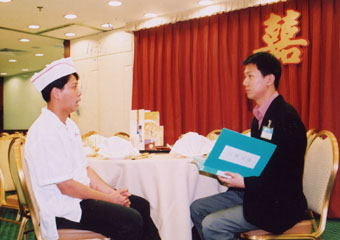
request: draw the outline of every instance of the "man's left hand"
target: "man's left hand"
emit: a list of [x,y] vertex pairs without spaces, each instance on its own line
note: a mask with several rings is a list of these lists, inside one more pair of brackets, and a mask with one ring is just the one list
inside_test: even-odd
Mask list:
[[230,177],[231,178],[226,178],[221,176],[217,176],[220,181],[224,183],[229,187],[241,188],[245,188],[244,180],[243,176],[237,173],[227,172],[225,172],[225,175],[229,175]]

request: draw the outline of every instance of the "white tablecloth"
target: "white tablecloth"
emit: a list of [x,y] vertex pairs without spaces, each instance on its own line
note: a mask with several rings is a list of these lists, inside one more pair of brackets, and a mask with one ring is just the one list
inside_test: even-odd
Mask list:
[[162,240],[191,240],[191,229],[192,225],[190,217],[190,212],[189,208],[192,201],[196,199],[218,193],[226,190],[227,188],[219,184],[215,178],[210,177],[199,174],[197,167],[190,158],[177,158],[171,155],[165,154],[155,154],[146,159],[134,160],[103,160],[92,158],[89,159],[89,165],[109,184],[117,188],[122,188],[127,187],[131,193],[145,198],[150,202],[151,210],[151,215],[155,223],[159,230]]

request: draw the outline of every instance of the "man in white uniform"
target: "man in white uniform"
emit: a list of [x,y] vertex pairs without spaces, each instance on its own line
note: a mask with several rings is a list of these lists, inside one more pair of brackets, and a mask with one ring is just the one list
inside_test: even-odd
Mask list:
[[41,228],[43,236],[47,240],[58,239],[57,228],[70,228],[85,229],[101,233],[116,240],[155,239],[160,239],[158,232],[150,216],[150,205],[145,199],[130,194],[127,189],[116,190],[104,182],[88,164],[82,149],[81,135],[77,126],[68,116],[78,108],[81,93],[78,88],[78,75],[71,58],[65,58],[53,62],[40,72],[34,75],[31,80],[35,87],[41,92],[44,99],[47,103],[47,107],[42,109],[41,115],[30,128],[26,139],[25,154],[27,160],[33,188],[41,213]]

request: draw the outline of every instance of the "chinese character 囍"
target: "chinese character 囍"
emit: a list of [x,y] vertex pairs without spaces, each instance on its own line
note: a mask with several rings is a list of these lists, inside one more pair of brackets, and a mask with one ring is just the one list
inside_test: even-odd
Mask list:
[[287,10],[286,16],[282,17],[278,15],[272,13],[268,19],[263,23],[266,27],[264,37],[263,35],[263,40],[268,46],[254,50],[254,53],[262,51],[266,51],[271,53],[281,60],[283,64],[295,64],[301,61],[302,50],[299,46],[308,46],[308,41],[304,39],[300,38],[295,38],[296,34],[300,31],[299,27],[297,26],[299,23],[297,19],[300,17],[300,13],[296,11],[292,10]]

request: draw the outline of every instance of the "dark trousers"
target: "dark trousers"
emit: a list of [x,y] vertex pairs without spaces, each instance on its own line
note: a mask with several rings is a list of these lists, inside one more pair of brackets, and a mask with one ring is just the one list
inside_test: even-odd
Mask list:
[[150,206],[148,201],[138,196],[133,195],[129,197],[131,204],[130,208],[120,205],[107,202],[90,199],[81,201],[82,216],[81,217],[80,223],[75,222],[62,218],[56,217],[57,229],[80,229],[89,230],[100,233],[115,240],[159,240],[160,238],[158,231],[150,216]]

